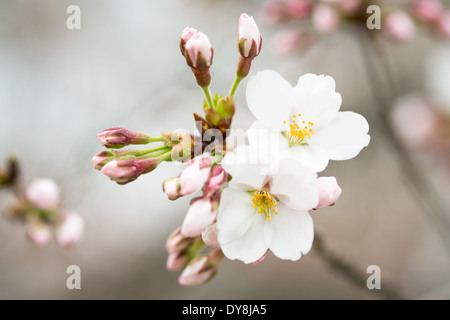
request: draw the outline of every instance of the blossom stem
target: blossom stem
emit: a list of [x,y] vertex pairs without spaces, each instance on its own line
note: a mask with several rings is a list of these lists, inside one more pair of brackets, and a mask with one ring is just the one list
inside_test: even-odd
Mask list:
[[233,84],[230,92],[229,97],[233,97],[236,90],[239,84],[243,78],[244,77],[237,76],[237,74]]
[[204,86],[206,87],[201,87],[204,93],[209,107],[214,110],[215,108],[211,95],[211,93],[209,87],[210,86]]

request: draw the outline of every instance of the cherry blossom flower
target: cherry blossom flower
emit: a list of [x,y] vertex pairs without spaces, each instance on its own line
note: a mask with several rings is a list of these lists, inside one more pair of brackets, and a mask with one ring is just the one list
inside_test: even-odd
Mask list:
[[27,198],[32,204],[41,209],[55,209],[59,205],[60,199],[60,192],[59,188],[53,180],[48,178],[42,178],[34,181],[27,187],[25,193]]
[[242,146],[225,156],[222,162],[223,167],[232,177],[229,187],[223,190],[217,219],[218,239],[221,249],[227,258],[241,260],[246,263],[251,263],[260,259],[269,248],[278,257],[282,259],[298,260],[302,254],[306,254],[311,248],[314,233],[312,219],[308,212],[317,206],[319,194],[316,173],[291,159],[284,159],[280,161],[278,172],[273,175],[265,175],[262,164],[249,161],[241,161],[241,159],[250,159],[249,155],[255,152],[254,147]]
[[371,141],[368,134],[369,127],[365,118],[359,114],[348,111],[339,111],[342,102],[340,94],[335,91],[335,83],[332,77],[323,75],[305,74],[299,78],[297,85],[293,87],[275,71],[267,70],[258,73],[249,80],[247,87],[246,95],[249,109],[257,119],[248,130],[249,144],[261,150],[266,150],[266,157],[293,158],[317,172],[324,170],[330,160],[346,160],[354,157]]

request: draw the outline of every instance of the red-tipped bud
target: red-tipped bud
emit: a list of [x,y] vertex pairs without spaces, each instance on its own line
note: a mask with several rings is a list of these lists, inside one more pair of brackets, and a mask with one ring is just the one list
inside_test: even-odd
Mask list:
[[156,139],[144,133],[138,132],[130,131],[124,128],[118,127],[113,128],[105,129],[102,133],[98,134],[98,137],[103,146],[116,149],[124,147],[131,144],[148,144]]

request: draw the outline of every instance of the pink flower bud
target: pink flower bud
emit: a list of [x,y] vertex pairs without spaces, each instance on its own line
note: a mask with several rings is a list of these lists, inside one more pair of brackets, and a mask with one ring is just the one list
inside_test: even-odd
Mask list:
[[214,277],[218,270],[219,264],[223,257],[223,253],[219,250],[215,250],[207,256],[201,256],[196,258],[192,260],[189,264],[184,270],[180,276],[178,280],[179,284],[186,286],[190,286],[203,284],[207,282]]
[[220,244],[218,241],[218,229],[217,231],[216,223],[214,223],[205,228],[202,233],[202,238],[206,246],[213,249],[218,249],[220,248]]
[[184,196],[193,194],[202,188],[207,180],[211,169],[212,161],[210,158],[199,158],[191,160],[188,164],[186,164],[181,173],[179,178],[180,188],[180,194]]
[[339,23],[339,17],[337,13],[334,9],[329,6],[325,5],[317,5],[314,9],[312,15],[312,21],[315,28],[318,32],[323,33],[329,33],[335,30]]
[[94,168],[97,170],[101,170],[107,163],[115,158],[114,154],[110,151],[108,150],[104,150],[106,151],[103,151],[94,156],[91,161],[94,165]]
[[186,252],[179,251],[181,252],[177,252],[169,253],[167,260],[166,265],[167,270],[172,271],[178,270],[184,268],[188,263],[190,259],[190,255],[185,253]]
[[431,22],[435,21],[439,18],[441,13],[443,9],[442,3],[438,0],[416,0],[413,4],[413,8],[414,12],[417,16],[419,18],[425,21]]
[[167,240],[166,245],[166,249],[169,253],[180,252],[192,245],[195,239],[193,238],[185,237],[181,232],[181,227],[178,227],[169,237]]
[[181,196],[180,191],[180,187],[179,178],[177,177],[167,178],[163,183],[163,192],[167,194],[168,198],[171,200],[175,200],[179,198]]
[[180,49],[183,56],[185,56],[185,46],[187,42],[191,37],[199,32],[199,31],[195,29],[190,27],[186,27],[183,31],[180,38]]
[[309,0],[290,0],[286,2],[286,10],[290,16],[294,19],[302,19],[308,17],[311,11],[312,6]]
[[151,158],[137,161],[131,159],[117,160],[113,160],[107,163],[101,170],[101,172],[108,176],[111,180],[115,181],[119,184],[125,184],[135,180],[142,174],[150,172],[156,168],[159,164],[161,160],[160,158]]
[[201,234],[204,229],[213,223],[216,218],[216,211],[212,212],[213,208],[210,199],[206,198],[196,198],[191,201],[191,204],[183,222],[181,232],[184,236],[189,237],[195,237]]
[[36,244],[40,246],[42,246],[48,244],[52,236],[52,231],[50,225],[44,222],[37,219],[33,219],[29,221],[28,220],[27,229],[27,234],[30,240]]
[[449,39],[450,39],[450,11],[444,11],[439,17],[437,21],[437,25],[438,29],[442,34],[444,36]]
[[239,20],[238,36],[239,38],[238,46],[240,54],[245,58],[253,59],[255,57],[260,53],[262,43],[262,39],[258,28],[253,18],[244,13],[242,13]]
[[198,32],[193,35],[190,38],[185,44],[186,60],[189,66],[195,69],[199,69],[200,70],[205,69],[211,66],[213,58],[213,49],[206,34]]
[[118,127],[113,128],[105,129],[102,133],[98,134],[98,137],[103,146],[110,148],[121,148],[126,146],[130,144],[147,144],[151,142],[155,139],[144,133],[130,131],[124,128]]
[[228,175],[223,168],[222,165],[218,164],[211,169],[208,180],[207,181],[204,190],[204,196],[207,197],[211,196],[216,190],[220,189],[223,184],[227,181],[228,177]]
[[397,11],[389,14],[386,18],[384,23],[387,34],[393,38],[397,40],[405,41],[411,39],[415,34],[415,27],[414,23],[408,14],[401,11]]
[[58,225],[56,229],[56,239],[59,245],[65,247],[69,246],[74,245],[80,240],[84,232],[84,221],[82,217],[78,214],[74,212],[71,212],[64,215],[62,221]]
[[316,208],[317,209],[332,205],[335,203],[342,193],[342,189],[338,185],[335,177],[318,177],[317,181],[319,188],[319,200],[318,204]]
[[58,187],[54,181],[47,178],[34,180],[26,189],[25,193],[28,200],[35,206],[41,209],[47,210],[50,209],[55,209],[59,205],[60,199],[60,191]]

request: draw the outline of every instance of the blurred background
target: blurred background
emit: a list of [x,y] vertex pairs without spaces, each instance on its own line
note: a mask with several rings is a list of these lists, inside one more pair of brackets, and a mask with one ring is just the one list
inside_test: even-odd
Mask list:
[[[411,41],[384,40],[382,46],[396,84],[395,96],[385,81],[380,60],[373,59],[372,68],[367,66],[371,50],[350,28],[338,28],[298,49],[280,50],[276,34],[287,25],[269,20],[263,12],[264,1],[211,0],[133,1],[118,0],[78,1],[54,0],[0,1],[0,155],[2,164],[11,153],[18,157],[22,171],[21,181],[25,184],[39,177],[51,177],[62,187],[64,206],[80,213],[86,221],[86,235],[76,247],[64,249],[53,243],[40,248],[28,240],[23,226],[4,217],[13,198],[7,190],[0,191],[0,299],[381,299],[383,295],[352,283],[328,265],[314,249],[297,262],[283,261],[271,255],[262,263],[250,265],[224,259],[217,276],[208,283],[197,287],[181,287],[177,281],[179,273],[166,271],[165,242],[170,233],[182,223],[190,199],[168,200],[161,187],[163,179],[179,174],[180,165],[164,163],[155,171],[125,186],[118,185],[92,167],[91,158],[103,149],[95,135],[105,128],[119,126],[156,135],[177,128],[193,129],[192,112],[202,113],[203,95],[179,50],[179,36],[187,25],[207,33],[214,48],[211,91],[226,94],[231,86],[239,55],[236,48],[238,19],[242,11],[255,17],[263,38],[262,52],[253,62],[250,74],[266,69],[274,69],[295,85],[300,75],[308,72],[332,75],[343,98],[342,110],[352,110],[365,116],[370,125],[371,143],[354,160],[331,162],[324,174],[336,176],[343,192],[336,206],[312,212],[316,230],[321,233],[324,242],[336,255],[349,262],[364,275],[368,266],[377,264],[381,269],[381,285],[391,286],[405,299],[450,299],[450,230],[444,227],[449,219],[450,181],[448,142],[448,126],[436,132],[413,136],[424,122],[422,116],[411,117],[412,111],[396,111],[395,104],[417,105],[417,96],[439,97],[440,115],[447,120],[450,101],[444,97],[450,82],[450,48],[448,41],[418,26]],[[254,121],[245,102],[245,78],[235,96],[237,111],[232,127],[246,129]],[[72,4],[81,7],[81,30],[70,30],[66,27],[67,7]],[[73,263],[81,267],[81,290],[68,290],[66,268]],[[378,97],[389,96],[389,112],[380,108]],[[400,138],[393,140],[386,123],[390,123]],[[374,71],[382,84],[375,88]],[[288,27],[296,27],[295,22],[287,21]],[[439,211],[438,218],[427,211]]]

